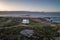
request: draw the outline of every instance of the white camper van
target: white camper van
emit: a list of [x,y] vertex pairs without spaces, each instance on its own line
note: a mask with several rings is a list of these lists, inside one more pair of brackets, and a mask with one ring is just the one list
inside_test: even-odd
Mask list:
[[29,24],[29,22],[30,24],[29,19],[23,19],[22,22],[24,24]]

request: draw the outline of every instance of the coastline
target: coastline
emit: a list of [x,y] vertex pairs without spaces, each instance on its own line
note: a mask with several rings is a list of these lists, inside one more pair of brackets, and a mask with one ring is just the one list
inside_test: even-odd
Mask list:
[[[60,23],[53,22],[49,21],[44,18],[38,18],[26,17],[13,17],[9,16],[11,17],[0,17],[1,18],[9,18],[14,19],[14,18],[18,19],[22,19],[26,18],[31,20],[35,22],[42,23],[44,26],[44,24],[48,25],[52,26],[50,25],[60,26]],[[48,18],[49,18],[49,17],[48,16]]]

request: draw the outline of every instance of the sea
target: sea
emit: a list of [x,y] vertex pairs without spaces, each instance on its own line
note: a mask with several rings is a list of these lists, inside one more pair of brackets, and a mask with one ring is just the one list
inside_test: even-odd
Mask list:
[[[0,12],[0,16],[5,16],[3,17],[7,16],[18,17],[23,17],[27,16],[35,18],[40,18],[41,17],[42,18],[48,17],[54,21],[52,22],[60,23],[60,12],[29,12],[21,11],[23,12],[17,11],[15,12]],[[47,19],[48,19],[49,18],[47,18]]]

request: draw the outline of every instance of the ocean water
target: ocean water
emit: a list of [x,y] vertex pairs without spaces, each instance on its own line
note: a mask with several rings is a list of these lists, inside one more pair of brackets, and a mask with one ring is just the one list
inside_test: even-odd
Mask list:
[[26,17],[24,16],[29,15],[29,17],[35,17],[33,18],[43,17],[41,18],[46,17],[50,17],[53,21],[54,22],[60,23],[60,12],[2,12],[1,11],[0,16],[11,16],[22,17]]
[[51,21],[52,19],[52,22],[60,23],[60,17],[48,17],[50,18],[46,18],[46,20]]

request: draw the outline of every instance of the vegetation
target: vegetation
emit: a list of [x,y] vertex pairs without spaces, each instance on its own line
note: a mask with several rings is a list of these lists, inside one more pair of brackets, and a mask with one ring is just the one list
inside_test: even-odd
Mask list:
[[42,26],[44,27],[37,28],[36,33],[37,36],[42,40],[52,40],[50,39],[55,40],[54,38],[57,32],[57,28],[49,26]]
[[[52,40],[50,39],[55,40],[54,38],[56,35],[57,31],[57,27],[53,27],[49,25],[50,26],[46,25],[45,25],[35,21],[32,21],[32,19],[30,19],[30,24],[27,25],[29,26],[23,26],[23,24],[21,22],[23,18],[15,17],[0,17],[0,40]],[[26,37],[26,36],[20,34],[20,30],[21,31],[25,29],[30,29],[34,30],[34,34],[30,37]]]

